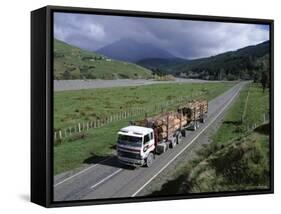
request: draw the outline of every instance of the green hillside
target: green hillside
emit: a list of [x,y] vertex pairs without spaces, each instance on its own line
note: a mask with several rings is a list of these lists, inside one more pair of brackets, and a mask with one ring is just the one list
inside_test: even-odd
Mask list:
[[164,59],[146,59],[138,62],[140,65],[153,70],[156,74],[170,73],[176,75],[176,76],[183,75],[189,78],[194,78],[216,80],[229,80],[246,79],[259,80],[263,72],[269,73],[269,51],[270,53],[269,41],[267,41],[257,45],[244,47],[235,51],[231,51],[227,52],[214,56],[192,60],[180,60],[182,61],[172,60],[168,61]]
[[162,58],[148,58],[138,61],[137,64],[139,64],[141,66],[151,69],[154,73],[159,75],[164,74],[171,73],[175,73],[179,65],[184,64],[189,62],[189,60],[180,58],[170,58],[166,59]]
[[70,45],[56,39],[54,41],[54,79],[60,80],[61,79],[109,79],[128,78],[132,79],[145,78],[151,78],[152,76],[151,71],[138,65],[130,63],[114,60],[93,52],[90,52]]
[[245,79],[260,79],[262,71],[269,72],[269,43],[268,41],[255,46],[250,46],[234,51],[228,52],[211,57],[195,60],[183,65],[178,67],[178,72],[182,72],[187,74],[188,76],[192,76],[205,79],[213,79],[220,80],[224,79],[228,80]]

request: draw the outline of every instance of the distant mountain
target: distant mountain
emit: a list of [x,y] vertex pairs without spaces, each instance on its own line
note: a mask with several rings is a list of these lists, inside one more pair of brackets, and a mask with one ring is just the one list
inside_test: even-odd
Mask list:
[[138,65],[131,63],[114,60],[97,53],[84,50],[55,39],[54,42],[54,79],[107,79],[128,78],[132,79],[143,78],[152,78],[152,72],[149,70]]
[[260,78],[263,71],[269,71],[269,41],[266,41],[257,45],[249,46],[233,51],[226,52],[218,55],[205,58],[196,59],[192,60],[174,59],[148,59],[140,60],[138,64],[151,69],[159,73],[169,73],[173,74],[177,76],[184,76],[189,78],[193,78],[221,80],[251,79],[256,80]]
[[167,51],[148,43],[141,43],[131,39],[127,38],[125,38],[101,48],[97,50],[96,51],[96,52],[104,55],[113,59],[125,61],[130,62],[137,62],[140,60],[147,58],[165,58],[163,59],[172,58],[176,58],[175,56]]
[[189,61],[188,59],[176,58],[170,58],[166,59],[162,58],[147,58],[139,61],[136,63],[142,66],[155,71],[158,70],[163,72],[161,73],[174,73],[174,66],[176,67],[180,64],[188,63]]

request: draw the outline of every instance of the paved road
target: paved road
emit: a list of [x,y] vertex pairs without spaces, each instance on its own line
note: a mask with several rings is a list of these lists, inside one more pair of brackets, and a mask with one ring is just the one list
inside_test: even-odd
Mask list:
[[129,169],[119,164],[115,156],[108,158],[102,162],[92,165],[68,178],[59,179],[59,176],[54,179],[54,200],[57,201],[78,200],[89,199],[110,198],[131,197],[140,196],[142,192],[150,182],[169,166],[172,162],[175,163],[180,156],[190,145],[196,141],[205,130],[212,126],[212,125],[223,113],[224,115],[231,104],[232,104],[241,89],[246,83],[244,82],[236,85],[220,96],[209,102],[209,114],[207,122],[204,124],[195,132],[190,131],[188,135],[183,139],[183,143],[179,144],[173,149],[168,150],[167,152],[159,156],[157,156],[153,164],[150,168],[143,167],[135,169],[136,170]]
[[133,86],[148,85],[152,84],[167,83],[201,83],[218,82],[216,81],[209,81],[205,80],[193,79],[175,78],[177,79],[174,81],[158,81],[142,79],[135,79],[137,80],[129,79],[107,80],[54,80],[54,91],[55,91],[78,90],[83,89],[106,88],[112,87]]

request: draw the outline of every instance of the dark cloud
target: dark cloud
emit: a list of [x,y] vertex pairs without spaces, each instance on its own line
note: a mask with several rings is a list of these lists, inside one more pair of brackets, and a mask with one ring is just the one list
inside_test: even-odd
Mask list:
[[129,38],[142,43],[149,43],[166,50],[177,56],[187,58],[195,58],[213,55],[231,50],[235,50],[242,47],[259,43],[269,39],[269,33],[268,26],[263,25],[251,24],[226,23],[178,20],[156,19],[146,18],[111,16],[62,13],[55,13],[54,24],[54,33],[56,38],[88,50],[96,50],[104,46],[124,38]]

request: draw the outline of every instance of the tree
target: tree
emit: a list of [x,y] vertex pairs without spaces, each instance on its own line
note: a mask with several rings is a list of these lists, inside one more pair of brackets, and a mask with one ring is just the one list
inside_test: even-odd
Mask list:
[[67,80],[72,78],[71,77],[70,71],[66,70],[65,70],[63,74],[63,79]]
[[265,92],[265,89],[268,85],[268,80],[269,82],[268,77],[268,72],[263,71],[262,74],[261,79],[261,83],[263,88],[263,92]]

